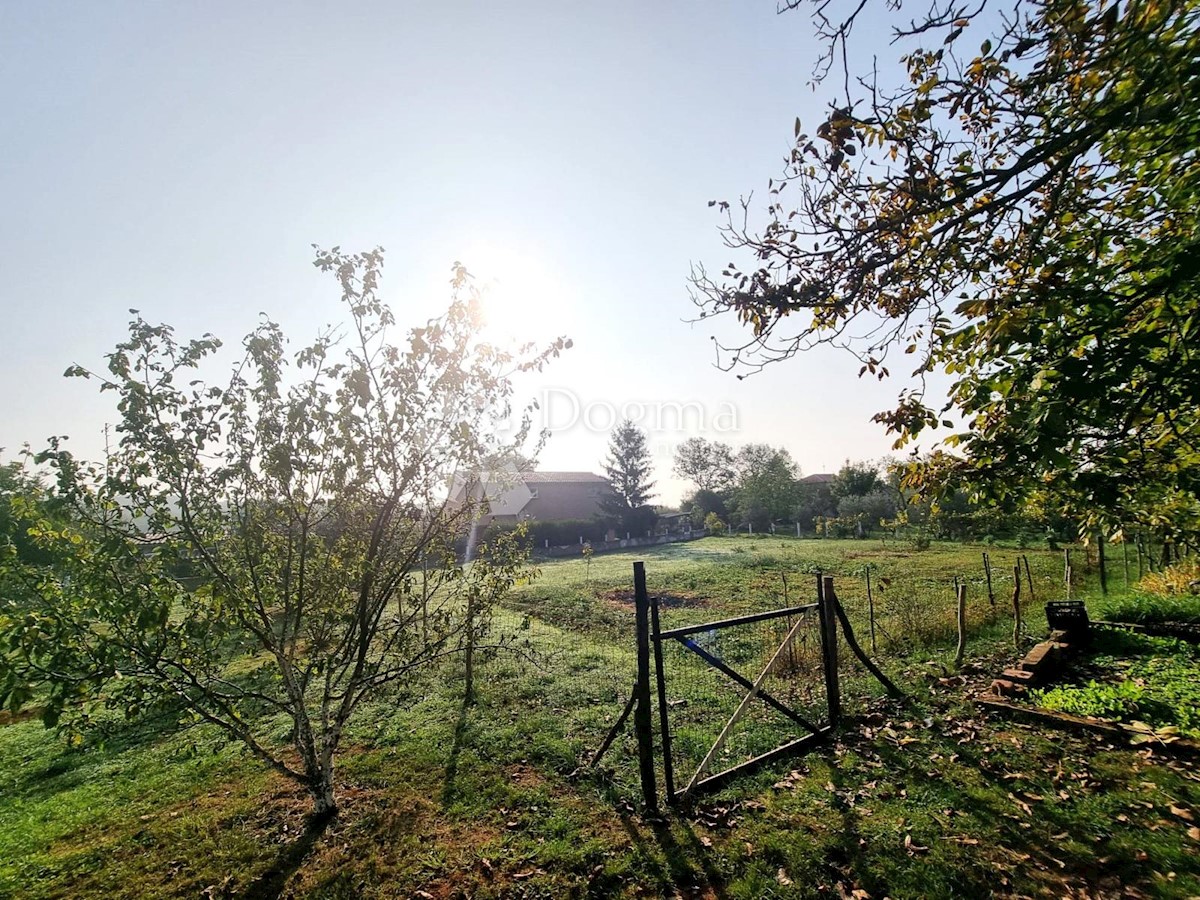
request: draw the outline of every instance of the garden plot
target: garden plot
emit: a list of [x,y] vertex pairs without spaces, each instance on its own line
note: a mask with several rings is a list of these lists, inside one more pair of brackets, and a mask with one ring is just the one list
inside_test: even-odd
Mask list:
[[1147,734],[1200,740],[1200,648],[1180,640],[1117,630],[1098,628],[1086,653],[1068,664],[1059,683],[1031,691],[1028,702],[1046,709],[1147,728]]

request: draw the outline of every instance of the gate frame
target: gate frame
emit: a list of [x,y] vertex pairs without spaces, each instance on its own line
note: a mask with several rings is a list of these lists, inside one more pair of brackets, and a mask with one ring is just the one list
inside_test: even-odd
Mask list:
[[[829,736],[841,720],[840,687],[838,668],[838,627],[855,657],[882,683],[891,697],[907,703],[906,696],[861,649],[834,589],[833,576],[816,573],[817,602],[664,631],[660,627],[658,597],[651,598],[646,588],[644,561],[634,562],[637,675],[629,699],[590,764],[596,766],[632,713],[643,798],[647,811],[659,809],[655,772],[651,679],[651,650],[653,655],[664,757],[664,782],[668,803],[673,806],[775,759],[805,751]],[[809,612],[815,607],[818,612],[829,722],[816,728],[740,674],[688,641],[684,645],[749,692],[743,702],[759,699],[810,730],[808,734],[696,782],[681,792],[675,786],[662,648],[662,640],[681,640],[689,634]]]
[[[824,740],[834,729],[840,720],[840,700],[837,663],[837,618],[832,608],[836,600],[832,587],[832,577],[817,575],[817,602],[662,631],[660,627],[658,597],[651,598],[645,588],[644,563],[635,562],[635,608],[648,610],[648,616],[638,612],[637,623],[647,620],[652,629],[646,637],[654,650],[660,728],[662,732],[664,784],[668,804],[673,806],[701,792],[711,790],[735,776],[756,769],[773,760],[802,752]],[[803,615],[817,609],[828,707],[828,722],[815,726],[734,670],[687,642],[687,647],[748,692],[745,700],[761,700],[809,730],[809,733],[755,757],[699,779],[682,791],[676,791],[672,756],[670,750],[670,728],[662,654],[662,641],[675,639],[681,642],[689,635],[720,628],[725,628],[794,615]],[[638,731],[639,759],[648,754],[653,759],[653,733]],[[656,786],[643,778],[643,795],[649,809],[657,808]],[[650,694],[647,685],[638,691],[639,696]],[[639,633],[638,644],[640,650],[643,638]],[[639,663],[639,681],[642,677],[642,669]],[[648,664],[644,676],[649,677]]]

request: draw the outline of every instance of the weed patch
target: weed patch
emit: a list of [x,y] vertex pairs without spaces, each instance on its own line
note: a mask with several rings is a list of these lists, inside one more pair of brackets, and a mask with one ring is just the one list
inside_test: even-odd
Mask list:
[[1174,728],[1183,736],[1200,740],[1200,652],[1193,646],[1177,640],[1120,632],[1100,632],[1091,652],[1075,664],[1067,675],[1071,682],[1031,692],[1031,702],[1049,709],[1124,722],[1143,722],[1155,729]]

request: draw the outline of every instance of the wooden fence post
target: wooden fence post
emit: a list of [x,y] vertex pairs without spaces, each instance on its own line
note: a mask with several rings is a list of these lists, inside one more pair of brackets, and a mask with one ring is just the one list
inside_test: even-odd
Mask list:
[[1029,592],[1029,602],[1036,605],[1036,599],[1034,589],[1034,585],[1028,560],[1027,555],[1022,554],[1021,560],[1023,561]]
[[1107,595],[1108,589],[1106,566],[1105,536],[1102,530],[1098,535],[1098,562],[1102,595]]
[[828,701],[829,727],[835,727],[840,720],[841,711],[840,702],[840,689],[838,673],[838,659],[836,615],[833,608],[834,601],[833,577],[818,575],[818,609],[822,640],[822,653]]
[[1021,566],[1019,562],[1014,568],[1014,587],[1012,599],[1014,618],[1013,638],[1016,649],[1020,648],[1021,617],[1020,600]]
[[[837,623],[840,622],[843,636],[849,649],[872,675],[884,685],[890,695],[898,699],[906,699],[903,693],[863,651],[854,635],[853,629],[842,605],[836,595],[831,577],[825,585],[825,600],[830,612],[836,617],[832,627],[834,642],[834,669],[836,674],[837,647],[836,643]],[[839,712],[840,710],[840,692],[839,694]]]
[[634,729],[637,740],[640,773],[644,803],[649,810],[657,809],[657,796],[654,767],[650,677],[650,603],[646,587],[644,561],[634,562],[637,677],[636,688],[636,705],[634,711]]
[[966,598],[967,588],[965,583],[957,585],[957,613],[958,641],[954,665],[956,670],[960,669],[964,658],[966,643]]
[[983,554],[983,561],[987,586],[988,598],[990,605],[994,608],[996,604],[993,590],[992,577],[989,554],[985,551]]

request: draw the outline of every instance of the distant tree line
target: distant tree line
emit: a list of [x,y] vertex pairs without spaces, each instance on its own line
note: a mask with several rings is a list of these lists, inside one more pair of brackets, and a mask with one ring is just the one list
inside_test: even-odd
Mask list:
[[693,525],[715,532],[729,529],[761,532],[780,529],[825,537],[863,537],[880,532],[925,538],[966,540],[993,537],[1057,538],[1070,536],[1070,524],[1033,502],[979,505],[964,491],[951,492],[934,501],[906,487],[905,477],[912,464],[894,460],[848,461],[829,479],[805,479],[787,449],[760,443],[747,444],[736,451],[725,443],[698,438],[687,439],[676,450],[673,471],[693,484],[693,491],[684,498],[681,509],[691,512]]

